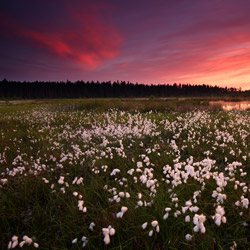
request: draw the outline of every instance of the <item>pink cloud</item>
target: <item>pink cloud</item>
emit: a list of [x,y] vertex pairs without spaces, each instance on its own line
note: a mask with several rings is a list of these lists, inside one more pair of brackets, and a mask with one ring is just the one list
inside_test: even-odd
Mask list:
[[46,52],[54,55],[63,60],[67,60],[77,64],[84,70],[95,70],[98,66],[102,65],[105,60],[115,58],[119,53],[119,49],[123,39],[119,33],[111,24],[106,22],[98,12],[98,8],[89,5],[83,9],[69,8],[67,18],[71,24],[67,30],[64,26],[58,28],[53,27],[53,23],[46,31],[39,31],[39,27],[35,30],[26,27],[18,21],[5,16],[4,21],[4,25],[3,22],[5,36],[16,37],[23,40],[23,42]]

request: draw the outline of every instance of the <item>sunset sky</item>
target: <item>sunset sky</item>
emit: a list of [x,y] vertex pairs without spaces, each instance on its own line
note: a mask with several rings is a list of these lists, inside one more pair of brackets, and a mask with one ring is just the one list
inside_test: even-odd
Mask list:
[[62,81],[69,80],[74,81],[78,80],[91,81],[121,80],[151,84],[176,83],[205,84],[250,89],[250,0],[157,0],[153,1],[141,0],[40,0],[1,0],[0,5],[0,79],[6,78],[10,80],[51,80]]

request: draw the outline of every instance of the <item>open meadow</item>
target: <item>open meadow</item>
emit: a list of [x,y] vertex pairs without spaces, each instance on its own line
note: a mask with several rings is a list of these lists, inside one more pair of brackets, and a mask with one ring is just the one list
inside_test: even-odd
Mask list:
[[250,249],[250,111],[224,111],[218,106],[211,107],[206,99],[147,99],[52,100],[9,102],[4,100],[0,105],[0,249],[7,249],[83,249],[170,249]]

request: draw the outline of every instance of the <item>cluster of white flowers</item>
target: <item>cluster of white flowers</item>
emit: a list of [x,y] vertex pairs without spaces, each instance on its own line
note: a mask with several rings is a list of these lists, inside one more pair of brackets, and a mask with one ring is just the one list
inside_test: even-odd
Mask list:
[[111,227],[113,226],[109,225],[108,228],[102,228],[102,230],[104,237],[104,242],[106,245],[110,243],[110,236],[113,236],[115,233],[115,229]]
[[[84,248],[88,242],[87,238],[88,237],[84,236],[81,238],[82,242],[82,248]],[[72,240],[72,244],[76,244],[78,240],[77,238],[76,238]]]
[[214,219],[216,225],[219,226],[221,225],[221,222],[226,223],[226,217],[224,216],[225,214],[224,208],[220,206],[219,205],[216,209],[216,212],[214,216],[211,217]]
[[206,231],[206,227],[205,229],[204,223],[206,220],[206,216],[202,214],[201,215],[195,214],[194,218],[193,216],[193,221],[194,225],[195,225],[193,229],[195,233],[196,232],[201,231],[201,233],[205,233]]
[[[42,137],[38,139],[28,130],[28,139],[31,143],[31,150],[36,150],[34,146],[39,142],[44,142],[48,147],[46,154],[37,148],[36,155],[29,155],[22,151],[22,140],[11,138],[11,143],[16,154],[10,161],[7,156],[10,148],[6,146],[0,154],[0,164],[9,165],[1,172],[0,186],[3,190],[18,177],[35,176],[50,187],[50,191],[59,195],[68,194],[75,202],[74,206],[81,216],[86,216],[87,233],[100,233],[99,226],[94,230],[95,224],[94,219],[88,217],[91,206],[83,190],[89,180],[83,173],[87,173],[99,178],[104,177],[105,181],[104,192],[112,208],[112,215],[115,220],[127,217],[134,212],[133,208],[140,210],[153,208],[163,188],[168,201],[163,205],[161,217],[165,220],[172,218],[185,221],[185,225],[193,221],[195,233],[206,233],[205,222],[207,218],[212,218],[217,226],[228,223],[225,214],[225,209],[228,213],[228,201],[235,205],[237,212],[241,215],[249,213],[249,194],[250,190],[247,172],[247,166],[250,156],[247,139],[250,135],[250,116],[236,113],[226,123],[210,113],[197,111],[184,114],[172,114],[174,118],[167,115],[149,113],[144,114],[137,112],[133,113],[111,110],[100,114],[72,113],[68,122],[62,123],[60,129],[53,125],[59,116],[66,117],[58,113],[52,114],[47,111],[36,111],[29,114],[26,118],[33,128],[37,128]],[[151,237],[154,232],[158,233],[167,222],[155,220],[158,216],[142,224],[141,229],[150,229],[147,233]],[[212,187],[211,192],[214,210],[207,211],[201,202],[204,197],[204,191]],[[27,236],[19,243],[17,236],[13,236],[8,248],[21,247],[25,244],[39,246]],[[115,229],[110,226],[102,229],[105,244],[110,244],[110,236],[115,235]],[[76,167],[81,170],[78,176],[72,174],[68,169]],[[83,246],[87,245],[87,238],[92,239],[87,235],[82,238]],[[227,190],[232,188],[236,195],[232,198]],[[194,235],[186,234],[185,239],[190,242]],[[196,188],[183,193],[179,191],[187,189],[191,186]],[[64,147],[65,141],[70,143],[70,147]],[[77,243],[76,237],[71,243]],[[70,125],[74,121],[77,126]],[[150,136],[150,141],[144,140]],[[43,125],[42,120],[47,120]],[[48,173],[52,173],[53,178]]]
[[13,249],[18,246],[21,248],[22,248],[25,244],[30,246],[33,242],[33,245],[36,249],[37,248],[39,247],[39,244],[35,242],[34,243],[32,239],[33,238],[31,238],[26,235],[24,235],[22,239],[24,239],[19,243],[18,239],[19,237],[15,235],[13,236],[12,237],[11,241],[9,241],[8,248],[9,249]]
[[84,201],[82,200],[78,200],[78,206],[79,210],[85,213],[87,212],[87,207],[83,207],[84,203]]
[[122,210],[116,214],[117,219],[118,218],[122,218],[124,214],[128,209],[128,208],[124,206],[120,209]]
[[[160,232],[160,229],[159,224],[157,220],[155,220],[151,222],[152,229],[149,231],[148,235],[151,237],[153,235],[154,231],[158,233]],[[146,230],[145,229],[147,228],[148,224],[148,222],[146,222],[142,224],[142,229]]]

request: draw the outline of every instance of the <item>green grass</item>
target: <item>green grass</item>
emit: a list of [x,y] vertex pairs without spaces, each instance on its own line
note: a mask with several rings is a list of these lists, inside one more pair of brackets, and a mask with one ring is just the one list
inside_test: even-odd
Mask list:
[[[8,182],[0,186],[0,247],[5,250],[13,235],[18,235],[19,243],[26,234],[39,244],[39,249],[82,249],[82,235],[88,238],[87,249],[228,249],[236,242],[239,249],[250,249],[250,212],[248,208],[234,206],[236,201],[240,201],[242,195],[246,198],[250,198],[249,191],[243,192],[244,185],[249,190],[250,145],[250,111],[226,112],[209,106],[207,99],[171,99],[165,100],[153,98],[147,99],[48,100],[42,101],[33,100],[25,102],[9,103],[0,106],[0,181],[7,178]],[[197,213],[206,215],[206,233],[194,232],[193,217],[195,213],[187,212],[175,217],[174,213],[183,208],[187,200],[192,200],[194,206],[200,207]],[[204,162],[207,158],[217,161],[209,169],[210,178],[203,181],[189,176],[185,184],[183,175],[186,171],[185,167],[189,162],[201,176],[206,166]],[[222,204],[211,196],[218,186],[214,177],[220,173],[229,178],[226,185],[219,193],[228,195]],[[140,181],[142,173],[136,171],[138,162],[143,162],[142,172],[151,174],[156,186],[152,190]],[[224,206],[227,222],[217,226],[212,218],[218,205]],[[115,236],[110,236],[110,245],[104,245],[102,228],[107,228],[110,224],[116,231]],[[170,172],[164,174],[164,168],[168,164],[171,168],[172,174],[179,174],[183,184],[172,186],[173,177]],[[121,198],[120,202],[110,201],[114,196],[113,190],[130,193],[130,198]],[[72,192],[79,192],[87,209],[86,213],[78,210],[78,200],[82,199],[74,196]],[[147,236],[155,219],[161,228],[159,233],[154,232],[152,237]],[[151,203],[151,206],[137,207],[138,193],[142,193],[142,202]],[[227,166],[233,162],[241,163],[230,176]],[[121,219],[116,217],[122,206],[126,206],[128,210]],[[167,221],[163,219],[166,207],[172,208]],[[193,197],[194,191],[202,190],[195,204]],[[72,184],[75,178],[83,178],[82,184]],[[58,184],[59,176],[64,176],[64,184]],[[235,181],[246,184],[235,189]],[[193,236],[191,241],[184,240],[187,233]],[[114,176],[110,175],[115,168],[121,171]],[[185,215],[190,215],[192,222],[185,222]],[[96,224],[93,231],[88,229],[91,222]],[[144,222],[149,222],[145,230],[141,227]],[[149,157],[149,167],[144,161],[145,157]],[[178,207],[172,199],[178,197]],[[78,238],[77,244],[71,244],[74,238]],[[132,169],[136,170],[131,175],[126,172]],[[168,178],[171,183],[165,183]],[[24,244],[24,249],[30,248]]]

